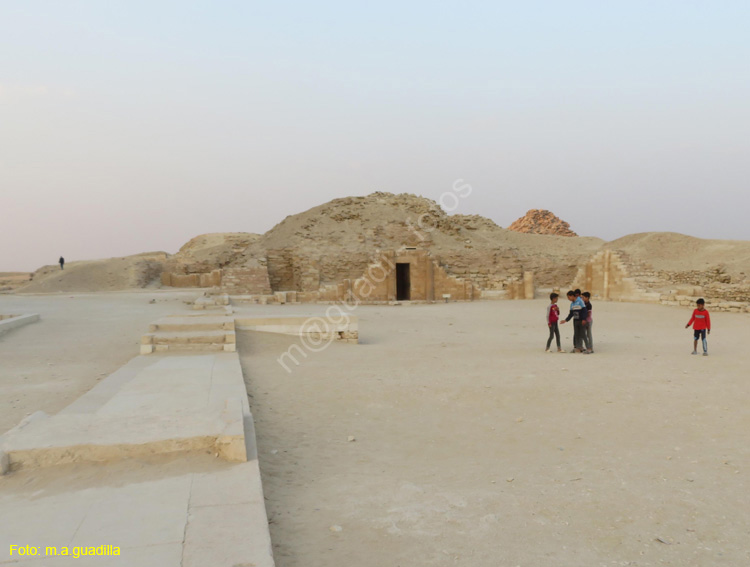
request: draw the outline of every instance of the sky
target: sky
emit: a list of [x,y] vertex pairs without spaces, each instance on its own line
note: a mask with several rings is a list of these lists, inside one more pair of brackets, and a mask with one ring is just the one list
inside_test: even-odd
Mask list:
[[67,261],[117,256],[156,250],[175,252],[189,239],[204,232],[265,232],[285,217],[338,197],[382,191],[408,192],[439,200],[459,179],[473,188],[453,212],[485,215],[504,227],[533,207],[551,210],[580,234],[609,240],[640,231],[674,231],[705,238],[748,239],[750,161],[750,3],[743,1],[647,1],[327,2],[32,0],[0,2],[0,271],[31,271],[64,255]]

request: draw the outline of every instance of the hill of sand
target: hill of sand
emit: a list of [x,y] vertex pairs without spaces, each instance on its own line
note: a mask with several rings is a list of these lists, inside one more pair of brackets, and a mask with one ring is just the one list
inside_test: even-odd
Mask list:
[[217,268],[245,266],[264,261],[271,255],[292,255],[296,266],[314,265],[320,271],[322,284],[336,283],[343,277],[358,278],[378,250],[398,249],[404,246],[419,246],[429,250],[449,267],[466,272],[485,268],[489,265],[502,271],[514,270],[516,275],[524,269],[534,270],[546,282],[554,274],[561,280],[572,280],[577,265],[598,250],[604,242],[597,238],[566,238],[552,235],[524,234],[502,229],[490,219],[477,215],[448,215],[435,201],[414,195],[377,192],[367,196],[340,198],[288,217],[262,235],[247,233],[218,233],[202,235],[191,240],[167,262],[167,271],[179,273],[203,273]]
[[427,249],[445,265],[450,273],[468,273],[481,270],[491,270],[517,276],[524,270],[533,270],[542,285],[571,281],[579,264],[596,252],[605,241],[590,237],[569,238],[559,236],[520,233],[501,228],[490,219],[477,215],[448,215],[435,201],[414,195],[377,192],[367,196],[340,198],[284,219],[249,247],[232,265],[241,265],[254,259],[264,258],[269,250],[293,249],[295,256],[315,264],[321,275],[321,283],[337,283],[343,274],[353,278],[359,277],[377,250],[399,249],[404,246],[418,246]]
[[251,233],[209,233],[194,237],[181,247],[179,251],[168,259],[167,266],[167,271],[197,273],[206,272],[214,269],[236,264],[250,245],[258,242],[263,236]]
[[529,254],[576,254],[597,248],[604,242],[597,238],[573,239],[534,234],[522,234],[501,228],[490,219],[477,215],[447,215],[435,201],[409,194],[396,194],[377,192],[367,196],[336,199],[285,219],[268,232],[258,241],[258,245],[268,249],[295,247],[302,249],[319,250],[325,247],[353,251],[368,251],[374,248],[390,249],[426,243],[437,253],[504,248],[516,248]]
[[26,284],[30,281],[31,275],[29,272],[0,272],[0,292],[10,292]]
[[109,291],[142,288],[156,284],[168,255],[164,252],[156,252],[135,255],[126,257],[95,260],[66,262],[63,271],[58,264],[45,266],[33,273],[31,282],[16,291],[24,293],[81,292]]
[[629,235],[607,243],[605,247],[624,251],[630,256],[650,265],[655,269],[676,272],[696,270],[706,270],[720,268],[735,280],[743,280],[746,275],[750,277],[750,241],[701,239],[677,233],[663,232],[650,232]]

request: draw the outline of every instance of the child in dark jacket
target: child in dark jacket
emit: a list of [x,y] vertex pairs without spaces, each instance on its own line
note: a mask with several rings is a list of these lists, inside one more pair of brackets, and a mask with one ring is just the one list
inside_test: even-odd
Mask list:
[[588,339],[589,352],[592,353],[594,352],[594,346],[592,333],[593,321],[593,308],[590,300],[591,294],[587,291],[582,294],[584,300],[584,304],[588,312],[587,323],[584,329],[585,334]]
[[[588,312],[581,297],[576,295],[575,291],[569,291],[567,294],[568,300],[571,301],[570,312],[568,316],[561,324],[563,324],[573,319],[574,329],[574,348],[572,352],[577,353],[583,352],[589,355],[590,351],[589,344],[585,331],[585,326],[587,322]],[[586,346],[585,351],[583,348],[583,342]]]

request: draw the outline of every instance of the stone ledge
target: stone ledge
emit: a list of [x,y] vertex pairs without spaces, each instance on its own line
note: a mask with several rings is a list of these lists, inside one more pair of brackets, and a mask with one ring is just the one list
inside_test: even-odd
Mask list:
[[245,436],[247,418],[251,419],[239,358],[231,354],[159,357],[147,359],[140,357],[101,383],[93,390],[53,417],[40,412],[28,417],[0,438],[0,449],[5,454],[4,469],[35,468],[78,462],[104,462],[157,454],[208,450],[229,461],[240,462],[247,460],[248,452]]
[[12,330],[40,320],[39,314],[26,314],[22,315],[12,316],[0,320],[0,336],[4,333]]

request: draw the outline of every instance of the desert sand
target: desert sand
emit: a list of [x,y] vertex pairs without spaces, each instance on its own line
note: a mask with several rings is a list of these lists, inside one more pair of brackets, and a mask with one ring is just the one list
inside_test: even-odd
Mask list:
[[[684,328],[689,311],[660,306],[598,303],[595,312],[596,355],[545,354],[544,301],[359,308],[361,346],[333,344],[322,353],[312,353],[289,375],[276,361],[295,339],[245,332],[239,345],[258,431],[261,467],[278,567],[340,565],[580,566],[585,565],[741,565],[749,560],[747,484],[750,454],[743,441],[750,421],[746,408],[748,315],[715,314],[710,357],[691,357],[692,337]],[[570,347],[572,328],[564,325],[565,346]]]
[[0,272],[0,292],[10,292],[28,283],[30,279],[31,274],[27,272]]
[[[361,345],[334,344],[307,357],[288,374],[276,361],[297,338],[241,331],[239,348],[258,437],[260,460],[276,563],[279,567],[430,565],[503,566],[659,565],[704,566],[746,564],[750,557],[748,483],[750,451],[744,442],[750,421],[747,408],[748,314],[714,314],[709,357],[691,356],[692,336],[684,327],[690,310],[654,305],[595,303],[595,355],[545,354],[544,300],[359,307]],[[6,429],[32,410],[57,411],[137,353],[138,337],[151,319],[183,310],[189,293],[140,292],[48,296],[0,296],[0,311],[40,311],[43,320],[0,338],[0,429]],[[259,314],[323,314],[325,305],[253,306]],[[79,485],[90,469],[70,470],[55,480],[55,491]],[[564,348],[570,348],[572,327],[563,325]]]

